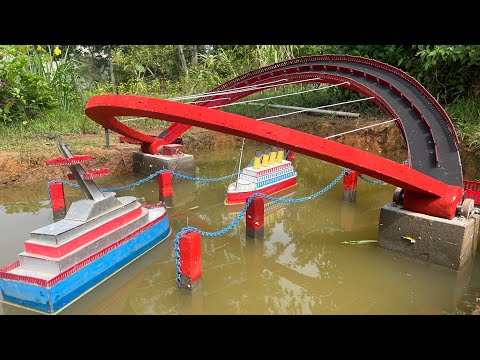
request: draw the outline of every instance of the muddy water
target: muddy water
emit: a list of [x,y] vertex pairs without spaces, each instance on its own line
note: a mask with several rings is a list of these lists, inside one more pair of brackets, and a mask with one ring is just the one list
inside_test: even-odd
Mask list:
[[[203,284],[192,294],[178,290],[175,285],[175,267],[173,257],[174,234],[188,224],[207,231],[216,231],[230,224],[238,210],[224,205],[228,181],[212,183],[174,182],[174,201],[169,211],[173,233],[163,242],[64,310],[61,314],[451,314],[468,311],[480,290],[480,262],[475,260],[458,273],[447,269],[413,260],[378,248],[374,242],[358,245],[347,242],[377,239],[379,211],[384,204],[390,202],[394,188],[390,185],[375,185],[359,180],[356,204],[342,203],[340,184],[319,198],[304,203],[287,205],[267,210],[264,241],[251,241],[245,238],[244,220],[227,234],[219,237],[203,238]],[[52,222],[45,182],[25,187],[12,187],[0,190],[0,266],[15,261],[30,231]],[[342,171],[340,167],[297,154],[298,186],[281,196],[297,198],[309,195],[325,186]],[[196,154],[197,174],[203,177],[221,176],[233,172],[239,149],[226,149]],[[118,195],[136,195],[144,204],[158,201],[156,181],[152,181],[132,190],[120,191]],[[100,187],[126,185],[142,178],[134,175],[126,177],[107,177],[97,180]],[[29,311],[1,303],[0,314],[33,314]],[[82,196],[79,190],[66,188],[67,205]],[[247,143],[245,165],[256,148],[255,143]]]

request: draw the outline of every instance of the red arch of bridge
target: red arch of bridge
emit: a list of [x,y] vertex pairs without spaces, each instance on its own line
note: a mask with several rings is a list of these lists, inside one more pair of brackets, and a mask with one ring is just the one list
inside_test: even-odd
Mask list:
[[154,98],[129,95],[99,95],[89,99],[85,109],[85,114],[104,127],[126,136],[131,136],[133,131],[138,139],[148,141],[147,135],[134,131],[117,120],[114,116],[139,116],[157,119],[204,128],[250,139],[285,148],[357,171],[405,189],[404,202],[405,209],[434,216],[450,219],[454,217],[457,205],[462,201],[463,188],[446,184],[417,171],[382,157],[320,137],[242,116],[208,108]]
[[[462,168],[458,148],[458,139],[453,125],[445,111],[427,90],[413,78],[399,69],[371,59],[345,55],[318,55],[298,58],[270,65],[241,75],[219,86],[193,102],[197,106],[219,108],[259,91],[266,89],[300,82],[307,83],[315,82],[337,84],[372,98],[375,103],[393,118],[397,119],[396,123],[399,127],[406,142],[410,163],[410,167],[428,176],[450,185],[463,186]],[[174,123],[155,138],[124,127],[128,137],[140,141],[142,150],[147,153],[157,154],[160,146],[173,142],[190,128],[190,124]]]

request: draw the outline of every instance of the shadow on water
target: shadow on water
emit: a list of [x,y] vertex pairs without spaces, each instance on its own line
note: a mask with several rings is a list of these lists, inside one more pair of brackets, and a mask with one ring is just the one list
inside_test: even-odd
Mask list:
[[[208,231],[216,231],[230,224],[239,210],[224,206],[227,182],[199,183],[184,181],[174,183],[174,198],[169,213],[173,232],[166,240],[64,310],[61,314],[445,314],[457,313],[459,303],[480,292],[480,266],[478,261],[472,261],[459,272],[424,263],[378,248],[374,242],[354,244],[350,241],[377,240],[379,209],[391,200],[394,187],[390,185],[373,185],[359,180],[356,204],[342,203],[341,184],[314,200],[298,204],[267,205],[264,241],[246,239],[244,220],[222,237],[203,237],[203,284],[192,294],[176,288],[173,243],[175,234],[187,224]],[[15,261],[29,232],[52,221],[45,182],[26,187],[13,186],[0,190],[1,266]],[[309,157],[297,155],[298,186],[280,195],[292,198],[307,196],[321,189],[341,172],[341,168]],[[196,153],[197,175],[204,177],[220,176],[234,172],[237,149],[222,149],[209,154]],[[158,202],[157,182],[152,181],[136,188],[118,192],[118,196],[135,195],[144,203]],[[127,177],[105,177],[98,180],[99,187],[126,185],[143,177],[132,175]],[[0,314],[32,314],[28,311],[2,304]],[[65,188],[67,205],[82,196],[78,189]],[[253,154],[256,145],[249,142],[245,154]]]

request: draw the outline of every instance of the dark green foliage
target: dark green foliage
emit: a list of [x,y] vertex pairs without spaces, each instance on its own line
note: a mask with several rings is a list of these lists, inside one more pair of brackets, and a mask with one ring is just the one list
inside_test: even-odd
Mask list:
[[[48,128],[45,122],[49,117],[59,119],[61,111],[71,114],[73,110],[81,109],[90,96],[103,93],[135,94],[166,98],[205,92],[228,80],[254,69],[297,57],[320,54],[348,54],[375,59],[395,66],[410,74],[431,92],[453,117],[461,135],[473,145],[477,144],[480,137],[477,130],[480,89],[480,46],[474,45],[237,45],[182,45],[187,71],[182,70],[178,47],[174,45],[129,45],[29,46],[0,46],[0,121],[5,125],[14,123],[24,131],[36,117],[42,122],[41,128]],[[356,99],[361,95],[340,87],[321,91],[275,99],[280,104],[314,107]],[[310,87],[301,85],[295,88],[289,87],[268,90],[251,96],[259,98],[300,90]],[[91,131],[82,122],[66,118],[66,129],[73,131]],[[349,111],[368,111],[369,102],[361,102],[346,106]],[[224,110],[249,112],[248,107],[234,106]],[[68,127],[69,122],[76,124]]]
[[13,122],[23,123],[38,116],[44,110],[51,109],[57,105],[57,101],[53,96],[53,92],[45,80],[28,69],[28,58],[26,54],[19,51],[15,47],[5,46],[0,46],[0,120],[4,125]]
[[480,46],[476,45],[415,45],[407,46],[385,45],[355,45],[353,46],[329,46],[327,50],[332,53],[350,54],[375,59],[400,68],[414,77],[434,95],[443,104],[453,103],[457,98],[471,96],[478,97],[480,93],[479,81],[480,77]]

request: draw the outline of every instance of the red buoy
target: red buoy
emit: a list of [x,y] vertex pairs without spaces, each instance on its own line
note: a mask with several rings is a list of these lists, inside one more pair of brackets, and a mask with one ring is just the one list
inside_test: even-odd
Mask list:
[[54,221],[59,220],[64,218],[66,214],[66,210],[63,183],[61,182],[49,183],[49,190]]
[[159,199],[164,201],[165,203],[170,204],[172,199],[173,192],[172,183],[172,174],[168,172],[163,172],[158,175],[158,183]]
[[180,254],[180,269],[181,275],[180,286],[191,290],[197,287],[200,281],[202,272],[201,242],[201,236],[199,232],[195,231],[184,234],[181,238],[179,246]]
[[356,192],[358,177],[358,172],[354,170],[348,170],[345,174],[343,178],[343,196],[342,194],[343,201],[348,202],[354,202],[356,199]]
[[246,236],[255,239],[262,239],[264,236],[264,197],[255,197],[250,204],[247,209],[246,214]]

